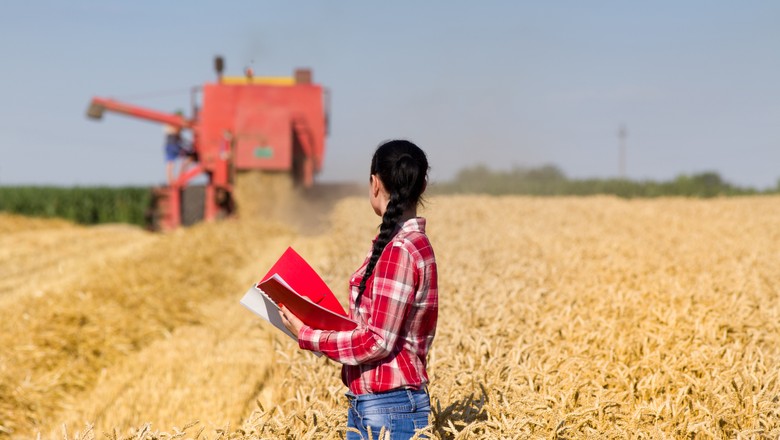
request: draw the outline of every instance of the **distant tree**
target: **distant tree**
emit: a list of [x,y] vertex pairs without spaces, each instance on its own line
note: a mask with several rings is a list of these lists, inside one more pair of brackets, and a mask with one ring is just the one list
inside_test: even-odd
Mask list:
[[553,165],[545,165],[538,168],[533,168],[525,170],[525,176],[530,180],[544,182],[554,182],[566,180],[565,174],[557,167]]
[[693,176],[693,179],[701,184],[707,188],[719,188],[724,186],[728,186],[717,172],[710,171],[698,174]]
[[461,169],[456,175],[455,180],[458,181],[477,181],[492,176],[493,172],[484,164],[478,164],[474,166]]

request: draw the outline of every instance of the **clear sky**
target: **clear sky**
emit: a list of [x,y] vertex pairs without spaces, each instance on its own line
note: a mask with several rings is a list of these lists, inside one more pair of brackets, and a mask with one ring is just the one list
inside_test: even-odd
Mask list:
[[214,80],[213,56],[224,55],[227,74],[238,75],[250,63],[257,75],[290,75],[296,67],[312,67],[316,81],[330,88],[332,124],[321,181],[366,180],[370,155],[381,140],[399,137],[414,140],[429,153],[433,180],[447,180],[463,167],[479,163],[498,169],[555,163],[570,177],[617,177],[619,124],[627,126],[627,176],[667,180],[679,174],[715,170],[729,182],[761,188],[774,187],[780,177],[780,1],[669,1],[647,2],[605,1],[390,1],[122,1],[116,0],[8,1],[0,14],[0,184],[157,184],[164,180],[161,126],[109,113],[100,123],[84,117],[91,96],[108,96],[164,111],[189,108],[189,88]]

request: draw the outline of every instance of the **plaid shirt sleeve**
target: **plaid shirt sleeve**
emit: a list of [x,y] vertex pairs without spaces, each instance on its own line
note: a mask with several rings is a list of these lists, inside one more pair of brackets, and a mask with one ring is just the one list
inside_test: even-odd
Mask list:
[[[415,263],[409,251],[399,242],[392,241],[380,257],[373,273],[373,282],[370,299],[369,316],[358,319],[359,325],[354,331],[331,331],[317,330],[305,325],[298,334],[300,348],[319,352],[336,361],[348,365],[355,365],[368,363],[380,360],[388,356],[394,348],[407,316],[415,298]],[[369,292],[365,291],[362,301],[366,301]]]

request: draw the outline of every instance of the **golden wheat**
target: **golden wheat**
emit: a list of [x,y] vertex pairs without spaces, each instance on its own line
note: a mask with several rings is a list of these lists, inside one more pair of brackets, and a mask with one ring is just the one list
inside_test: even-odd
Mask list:
[[[777,285],[780,280],[780,197],[753,197],[701,200],[682,199],[626,200],[607,198],[452,197],[433,197],[424,211],[439,263],[441,304],[437,336],[428,361],[434,412],[427,432],[438,438],[697,438],[779,438],[780,432],[780,314]],[[80,439],[111,438],[165,439],[174,438],[342,438],[346,427],[346,405],[336,363],[307,354],[236,304],[243,291],[290,244],[318,270],[340,298],[344,300],[345,282],[364,256],[378,222],[364,198],[342,200],[331,214],[331,229],[318,236],[302,235],[274,221],[242,220],[203,225],[166,235],[150,235],[137,230],[113,231],[141,244],[107,259],[66,268],[71,274],[62,282],[3,301],[0,342],[0,436]],[[65,226],[26,235],[24,221],[1,219],[3,264],[13,261],[11,249],[41,246],[43,235],[71,229],[84,245],[84,258],[114,246],[96,229]],[[44,269],[34,258],[24,257],[17,264],[30,266],[30,275]],[[50,246],[45,254],[55,258],[58,246]],[[62,252],[72,255],[79,247],[64,247]]]

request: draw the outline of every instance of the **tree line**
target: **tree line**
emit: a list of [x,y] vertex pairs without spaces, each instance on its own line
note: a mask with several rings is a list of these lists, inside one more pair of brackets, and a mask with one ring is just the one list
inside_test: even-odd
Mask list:
[[706,197],[780,193],[780,180],[776,188],[766,190],[737,186],[726,181],[717,172],[709,171],[688,175],[684,173],[669,181],[635,180],[620,178],[598,178],[578,179],[568,178],[561,169],[553,165],[546,165],[532,168],[516,167],[508,171],[492,170],[483,164],[461,169],[451,181],[436,184],[432,188],[433,192],[440,194],[467,193],[475,193],[495,195],[505,195],[514,194],[521,195],[554,196],[613,195],[626,198],[667,196]]

